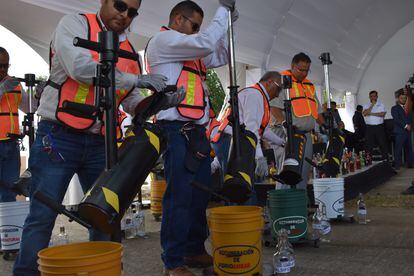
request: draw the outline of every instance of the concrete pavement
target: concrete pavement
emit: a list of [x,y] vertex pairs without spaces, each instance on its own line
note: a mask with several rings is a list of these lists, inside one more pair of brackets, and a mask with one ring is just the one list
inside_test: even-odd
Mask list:
[[[330,243],[322,243],[320,248],[313,248],[310,244],[295,245],[296,266],[289,275],[410,275],[414,275],[414,196],[401,196],[400,192],[408,187],[414,176],[414,169],[402,169],[398,174],[381,186],[369,192],[366,196],[369,224],[365,225],[352,224],[343,222],[339,223],[333,223],[333,230]],[[124,275],[129,276],[139,275],[150,276],[162,275],[162,263],[160,259],[159,231],[160,223],[155,222],[148,209],[146,216],[148,238],[128,240],[124,241]],[[67,223],[65,219],[59,219],[56,229],[62,222],[65,224],[72,241],[86,240],[87,232],[81,227],[73,223]],[[11,275],[12,262],[7,262],[1,259],[0,263],[1,271],[0,275]],[[275,248],[263,248],[263,262],[270,265]],[[356,201],[351,201],[346,204],[346,211],[350,213],[356,213]],[[201,270],[194,270],[198,275],[202,275]]]

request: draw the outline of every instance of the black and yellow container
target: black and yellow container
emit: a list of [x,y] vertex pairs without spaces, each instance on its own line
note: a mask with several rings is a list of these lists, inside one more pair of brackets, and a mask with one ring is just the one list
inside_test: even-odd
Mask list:
[[87,192],[78,209],[80,216],[91,224],[94,228],[103,232],[111,234],[117,231],[120,221],[125,211],[134,199],[166,145],[166,141],[160,128],[153,124],[146,123],[141,127],[136,127],[124,141],[119,149],[119,163],[111,169],[101,174],[91,189]]

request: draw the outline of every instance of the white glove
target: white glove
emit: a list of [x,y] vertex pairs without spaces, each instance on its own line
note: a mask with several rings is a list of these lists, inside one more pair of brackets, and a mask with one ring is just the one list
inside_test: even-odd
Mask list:
[[239,17],[239,13],[237,9],[235,7],[235,0],[219,0],[219,3],[223,6],[231,11],[232,11],[231,16],[232,22],[236,22]]
[[0,84],[0,96],[7,92],[11,91],[21,82],[15,78],[11,77],[6,77]]
[[276,140],[272,141],[274,145],[279,146],[280,146],[284,147],[286,142],[285,139],[282,138],[276,135],[275,134],[275,139]]
[[233,0],[219,0],[219,3],[223,6],[227,8],[233,12],[235,8],[235,2],[237,1]]
[[233,23],[237,21],[239,17],[239,13],[237,9],[238,8],[234,8],[234,9],[231,14],[231,18]]
[[172,91],[163,93],[162,99],[160,101],[154,109],[154,114],[159,112],[159,111],[168,109],[176,106],[184,100],[186,94],[185,89],[184,87],[179,87],[176,91]]
[[262,156],[256,159],[256,165],[255,174],[260,177],[263,177],[268,175],[268,167],[266,158]]
[[159,92],[166,88],[166,82],[168,78],[160,74],[149,74],[147,75],[138,75],[136,83],[136,87],[141,88],[147,88]]
[[34,97],[37,99],[41,99],[40,98],[47,84],[47,81],[41,81],[36,85],[35,89],[35,93]]
[[218,156],[216,156],[211,163],[211,175],[212,173],[213,175],[216,170],[221,168],[221,166],[219,161],[217,157]]

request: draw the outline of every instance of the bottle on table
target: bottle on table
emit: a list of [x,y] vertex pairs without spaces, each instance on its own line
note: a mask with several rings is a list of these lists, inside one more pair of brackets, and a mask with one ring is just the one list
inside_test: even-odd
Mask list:
[[367,211],[365,201],[364,201],[362,193],[360,193],[359,196],[359,198],[357,202],[357,206],[358,210],[357,209],[358,223],[361,224],[367,224]]

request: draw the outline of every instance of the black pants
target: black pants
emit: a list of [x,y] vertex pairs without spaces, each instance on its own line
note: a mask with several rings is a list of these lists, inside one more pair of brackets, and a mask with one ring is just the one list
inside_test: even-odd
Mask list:
[[384,124],[379,124],[381,125],[366,125],[366,149],[372,153],[374,146],[377,144],[380,148],[383,158],[388,160],[388,151],[387,138],[386,136]]

